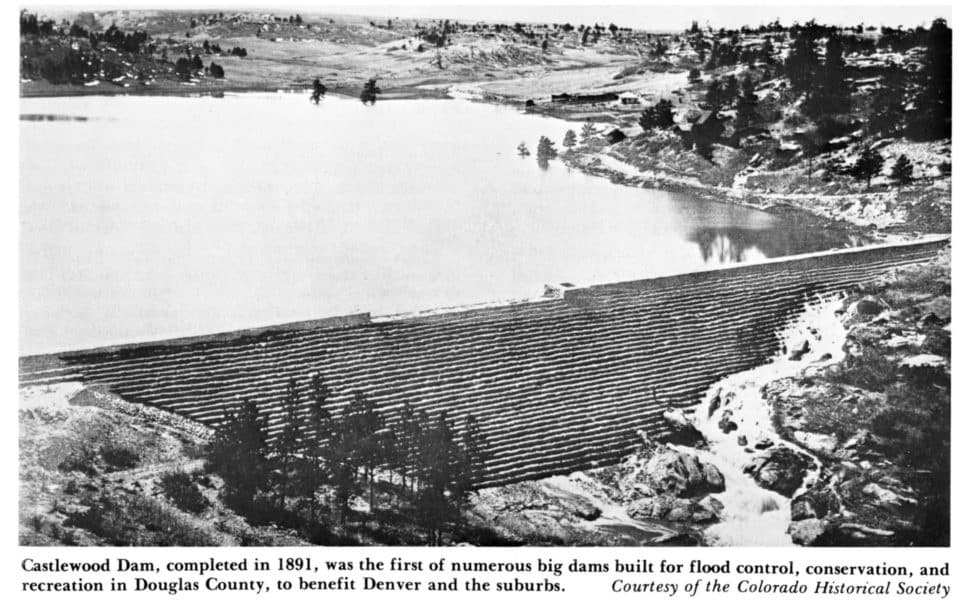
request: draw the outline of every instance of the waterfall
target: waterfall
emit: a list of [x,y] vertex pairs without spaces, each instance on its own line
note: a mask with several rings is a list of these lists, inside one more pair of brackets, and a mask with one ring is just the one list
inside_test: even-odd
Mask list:
[[[708,450],[685,449],[716,466],[726,478],[726,490],[715,496],[725,505],[720,521],[704,532],[709,543],[719,545],[748,546],[791,545],[786,529],[791,521],[790,498],[760,487],[744,470],[753,459],[758,441],[769,448],[781,445],[804,453],[817,461],[817,468],[807,474],[804,487],[813,482],[819,472],[819,460],[795,445],[781,440],[774,429],[770,409],[762,394],[765,385],[778,379],[794,376],[810,366],[836,362],[842,359],[846,331],[841,313],[843,296],[817,297],[808,302],[797,318],[780,331],[781,351],[769,362],[761,366],[726,377],[711,387],[696,410],[692,422],[708,441]],[[724,415],[738,427],[734,431],[724,432],[718,422]],[[744,438],[747,444],[737,443]]]

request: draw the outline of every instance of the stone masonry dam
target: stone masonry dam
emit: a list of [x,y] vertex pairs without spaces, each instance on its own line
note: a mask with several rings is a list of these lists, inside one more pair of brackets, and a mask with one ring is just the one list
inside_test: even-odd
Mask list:
[[[254,401],[265,415],[277,411],[290,378],[302,383],[318,372],[332,390],[331,410],[336,416],[356,391],[362,391],[379,406],[387,423],[396,421],[405,402],[432,415],[443,409],[457,428],[469,412],[476,416],[489,443],[487,486],[537,478],[616,462],[635,446],[638,429],[656,435],[665,431],[664,409],[698,403],[710,385],[725,376],[765,363],[782,348],[777,334],[813,297],[838,293],[893,268],[933,259],[949,242],[948,238],[818,253],[704,272],[566,290],[556,297],[468,310],[376,318],[365,314],[200,337],[20,358],[20,386],[69,381],[103,385],[125,399],[165,409],[212,426],[244,396]],[[272,431],[277,431],[281,415],[269,415]]]

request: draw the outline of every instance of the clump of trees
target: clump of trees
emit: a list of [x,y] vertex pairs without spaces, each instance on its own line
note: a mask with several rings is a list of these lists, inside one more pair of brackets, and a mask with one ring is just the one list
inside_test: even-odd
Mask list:
[[365,105],[369,104],[371,105],[375,104],[377,97],[381,91],[377,84],[377,80],[374,78],[370,78],[364,85],[360,94],[360,100]]
[[671,100],[665,99],[661,99],[658,103],[644,109],[639,120],[639,123],[645,130],[666,129],[674,127],[674,106]]
[[20,35],[37,35],[41,36],[50,35],[54,32],[55,24],[54,20],[39,20],[36,14],[29,13],[25,10],[21,10],[20,15]]
[[718,78],[711,81],[705,95],[704,101],[708,108],[712,110],[720,110],[730,105],[737,99],[738,91],[738,84],[736,79],[733,75],[722,78]]
[[202,60],[196,53],[192,59],[188,57],[182,57],[177,60],[174,70],[176,74],[180,79],[185,81],[202,72],[204,68]]
[[223,477],[225,501],[244,515],[261,515],[266,504],[273,508],[272,522],[295,506],[307,513],[310,524],[321,524],[324,513],[333,513],[341,526],[350,523],[354,513],[350,502],[356,497],[364,497],[369,505],[370,517],[377,518],[384,509],[378,501],[378,489],[391,500],[390,486],[413,507],[415,518],[427,534],[427,543],[441,545],[445,532],[460,521],[468,497],[484,479],[487,445],[476,418],[468,414],[458,432],[443,411],[432,417],[408,404],[388,419],[383,407],[362,392],[355,392],[338,413],[330,403],[333,393],[319,375],[312,375],[304,385],[290,379],[277,411],[266,416],[251,400],[241,401],[225,416],[207,453],[208,470]]
[[545,136],[541,136],[538,143],[537,152],[537,161],[539,166],[544,169],[548,168],[549,161],[556,158],[558,154],[557,150],[553,141]]
[[[936,19],[929,29],[898,30],[886,28],[875,44],[872,40],[841,34],[838,30],[811,22],[791,29],[793,39],[782,69],[793,90],[804,96],[801,105],[803,114],[815,122],[845,118],[850,113],[852,96],[849,81],[853,75],[844,58],[844,54],[855,51],[868,54],[881,47],[900,53],[914,47],[924,47],[920,70],[915,72],[896,66],[888,66],[884,71],[882,86],[868,93],[868,132],[882,136],[903,134],[918,140],[930,140],[950,137],[951,116],[951,88],[950,84],[952,31],[944,19]],[[817,45],[825,38],[825,51],[821,60]]]

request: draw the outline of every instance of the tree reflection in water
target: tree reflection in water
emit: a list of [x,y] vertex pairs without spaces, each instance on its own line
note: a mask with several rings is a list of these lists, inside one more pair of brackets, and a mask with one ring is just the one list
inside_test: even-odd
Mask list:
[[779,257],[831,249],[866,245],[872,241],[864,237],[846,234],[838,230],[827,229],[817,231],[786,226],[755,229],[735,227],[704,227],[693,230],[688,235],[688,240],[698,244],[704,262],[715,262],[719,264],[744,263],[749,252],[754,249],[765,258]]

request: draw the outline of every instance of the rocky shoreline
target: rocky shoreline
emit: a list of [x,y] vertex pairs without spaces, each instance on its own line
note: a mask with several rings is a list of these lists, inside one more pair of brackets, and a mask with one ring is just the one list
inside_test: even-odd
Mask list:
[[[613,184],[657,190],[694,196],[707,201],[743,206],[767,212],[788,220],[792,223],[845,234],[863,244],[878,241],[890,242],[911,240],[938,231],[933,225],[926,226],[934,229],[916,229],[924,226],[903,224],[903,219],[890,209],[893,192],[870,194],[849,193],[841,195],[825,196],[818,194],[779,194],[705,184],[692,177],[673,176],[660,171],[645,171],[625,163],[608,150],[594,146],[574,149],[559,156],[564,164],[587,174],[607,179]],[[858,208],[861,216],[837,211],[842,208]],[[623,167],[611,167],[611,159]]]

